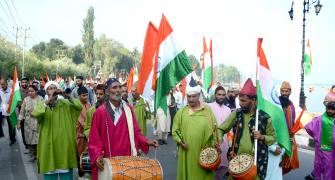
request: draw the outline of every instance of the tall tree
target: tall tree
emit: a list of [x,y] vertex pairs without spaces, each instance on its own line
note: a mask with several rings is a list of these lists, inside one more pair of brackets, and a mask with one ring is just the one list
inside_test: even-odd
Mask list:
[[86,17],[83,21],[83,34],[82,39],[84,46],[85,59],[84,59],[86,64],[90,67],[93,63],[94,52],[93,48],[94,44],[94,27],[93,23],[95,18],[94,15],[94,8],[92,7],[90,7],[87,12],[87,16]]
[[76,46],[72,49],[72,61],[76,64],[80,64],[84,62],[84,53],[83,49],[80,44]]

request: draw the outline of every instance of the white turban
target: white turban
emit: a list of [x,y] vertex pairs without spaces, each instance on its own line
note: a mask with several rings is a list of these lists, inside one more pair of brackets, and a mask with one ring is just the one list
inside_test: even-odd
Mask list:
[[54,81],[48,81],[45,86],[45,90],[47,90],[50,85],[52,85],[56,86],[57,89],[60,89],[60,87],[58,83]]
[[193,95],[201,93],[201,89],[202,90],[200,86],[198,85],[193,87],[191,86],[187,86],[186,89],[186,94],[189,95]]

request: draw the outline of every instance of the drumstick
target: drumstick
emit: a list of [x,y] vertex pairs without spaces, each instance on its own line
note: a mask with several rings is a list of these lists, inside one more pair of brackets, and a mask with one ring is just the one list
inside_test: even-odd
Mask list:
[[[254,161],[254,165],[257,166],[257,147],[258,141],[255,137],[254,142],[255,150]],[[258,115],[259,111],[257,108],[256,112],[255,127],[255,131],[258,131]]]

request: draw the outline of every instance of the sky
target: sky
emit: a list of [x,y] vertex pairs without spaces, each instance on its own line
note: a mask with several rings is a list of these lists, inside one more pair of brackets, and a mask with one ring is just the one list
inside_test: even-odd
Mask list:
[[[26,51],[41,41],[48,42],[50,38],[58,38],[71,46],[81,43],[82,21],[86,16],[88,7],[93,6],[95,11],[95,19],[94,24],[95,38],[103,34],[120,42],[129,49],[137,48],[142,51],[147,26],[150,20],[158,27],[163,12],[173,28],[179,42],[188,54],[193,54],[199,58],[202,52],[202,37],[213,40],[213,56],[215,65],[222,63],[235,66],[242,72],[244,78],[255,76],[257,38],[262,37],[264,50],[273,76],[279,80],[290,80],[299,90],[300,72],[300,65],[302,54],[302,16],[303,0],[294,0],[294,20],[290,20],[288,13],[291,7],[292,0],[252,0],[130,0],[9,0],[0,0],[2,7],[0,5],[0,33],[12,42],[15,42],[13,25],[15,26],[7,7],[8,5],[19,27],[30,28]],[[335,55],[334,45],[335,39],[335,0],[321,0],[322,8],[320,14],[316,17],[313,5],[306,17],[306,39],[310,38],[312,53],[313,64],[311,73],[305,79],[307,84],[321,83],[334,84],[332,73],[335,63],[334,59]],[[21,46],[23,41],[23,30],[18,41]]]

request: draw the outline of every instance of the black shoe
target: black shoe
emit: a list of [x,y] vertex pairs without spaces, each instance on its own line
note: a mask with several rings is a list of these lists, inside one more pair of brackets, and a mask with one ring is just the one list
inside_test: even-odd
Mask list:
[[172,136],[172,133],[170,132],[169,131],[168,136]]
[[9,145],[11,146],[15,144],[17,141],[15,140],[13,141],[11,141]]
[[168,144],[166,140],[162,140],[162,143],[167,145]]
[[314,180],[314,177],[311,175],[307,175],[306,177],[305,175],[305,180]]
[[158,141],[159,145],[163,145],[164,144],[162,140],[160,138]]

